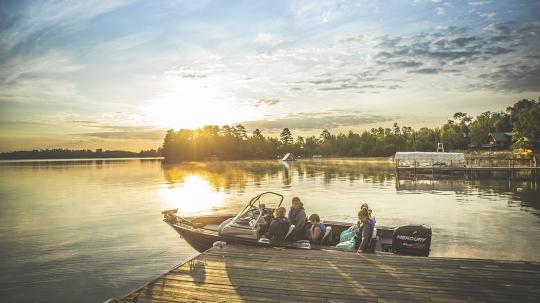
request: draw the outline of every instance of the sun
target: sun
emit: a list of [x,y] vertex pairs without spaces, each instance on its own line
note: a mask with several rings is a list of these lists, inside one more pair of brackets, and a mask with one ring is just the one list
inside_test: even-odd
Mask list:
[[226,89],[222,81],[214,79],[210,80],[206,80],[167,76],[163,81],[160,92],[150,103],[144,110],[145,114],[153,124],[163,128],[171,128],[175,129],[186,128],[198,128],[208,124],[217,125],[232,124],[257,118],[259,116],[257,108],[248,104],[240,102],[234,98],[232,92]]

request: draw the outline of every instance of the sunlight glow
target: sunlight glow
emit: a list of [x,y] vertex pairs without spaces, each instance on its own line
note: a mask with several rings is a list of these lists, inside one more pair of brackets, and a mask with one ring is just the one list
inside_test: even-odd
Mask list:
[[215,208],[223,205],[225,201],[225,193],[214,191],[206,180],[200,176],[192,175],[187,177],[183,183],[177,186],[171,187],[165,187],[160,189],[159,194],[162,200],[166,203],[168,208],[178,208],[181,214],[191,214],[209,212]]
[[171,128],[175,129],[186,128],[196,128],[211,124],[215,125],[232,124],[244,121],[260,118],[257,108],[247,102],[238,101],[225,87],[233,84],[225,84],[223,80],[216,77],[209,79],[202,76],[192,75],[188,75],[166,74],[161,84],[162,88],[160,93],[155,99],[150,101],[151,104],[143,110],[150,120],[156,125],[165,128]]

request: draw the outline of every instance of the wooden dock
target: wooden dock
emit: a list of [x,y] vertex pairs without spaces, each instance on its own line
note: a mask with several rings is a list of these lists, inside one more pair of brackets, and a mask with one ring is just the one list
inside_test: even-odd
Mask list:
[[122,298],[121,302],[400,302],[540,302],[540,262],[521,262],[488,260],[398,256],[390,254],[358,254],[335,251],[311,251],[296,249],[282,249],[235,245],[228,245],[222,248],[215,247],[176,267],[150,283]]
[[465,161],[455,162],[451,161],[437,164],[433,161],[399,160],[395,160],[395,166],[398,179],[400,176],[417,178],[419,176],[431,176],[431,178],[442,176],[468,176],[473,178],[478,177],[490,177],[503,174],[512,179],[516,178],[537,180],[540,170],[535,157],[529,158],[509,158],[481,157],[467,157]]

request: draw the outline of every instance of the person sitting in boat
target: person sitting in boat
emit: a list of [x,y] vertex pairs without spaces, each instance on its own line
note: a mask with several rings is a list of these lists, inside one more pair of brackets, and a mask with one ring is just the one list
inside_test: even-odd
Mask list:
[[275,217],[270,224],[268,231],[263,236],[271,240],[280,241],[284,240],[288,232],[289,228],[291,224],[289,220],[286,216],[286,210],[284,207],[280,207],[275,210]]
[[375,221],[370,218],[369,213],[369,207],[362,207],[358,214],[359,222],[358,221],[359,227],[358,233],[356,237],[356,243],[360,243],[358,249],[357,253],[363,253],[367,251],[371,238],[375,224]]
[[321,241],[326,231],[326,226],[320,222],[320,218],[318,214],[314,214],[310,215],[309,220],[311,224],[311,228],[309,230],[308,236],[310,243],[314,243],[318,244],[322,242]]
[[304,209],[303,204],[297,196],[292,199],[292,204],[289,213],[288,218],[291,224],[295,225],[294,238],[296,240],[305,239],[305,233],[307,217]]
[[363,203],[361,206],[361,209],[365,208],[368,209],[368,214],[370,218],[371,219],[375,222],[376,222],[375,217],[373,214],[372,209],[370,209],[367,203]]

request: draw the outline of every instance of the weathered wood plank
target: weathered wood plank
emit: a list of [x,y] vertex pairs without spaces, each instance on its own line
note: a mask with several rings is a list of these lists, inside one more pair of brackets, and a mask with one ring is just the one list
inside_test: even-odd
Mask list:
[[343,302],[503,302],[511,301],[532,302],[540,301],[540,290],[536,286],[540,278],[540,263],[450,258],[424,258],[383,254],[361,255],[345,252],[292,250],[230,245],[223,248],[214,248],[171,270],[154,281],[126,296],[122,301],[129,302],[134,298],[138,302]]

